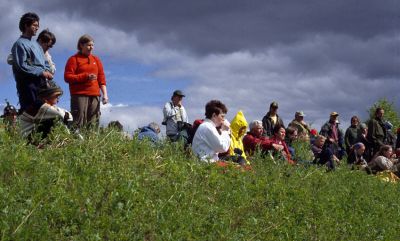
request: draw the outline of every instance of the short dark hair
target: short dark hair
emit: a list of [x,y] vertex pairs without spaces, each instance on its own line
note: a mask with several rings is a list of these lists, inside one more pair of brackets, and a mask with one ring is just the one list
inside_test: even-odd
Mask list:
[[45,43],[49,43],[51,41],[53,46],[56,42],[56,38],[55,36],[51,31],[50,33],[49,29],[43,29],[45,30],[41,31],[37,38],[38,43],[40,41],[41,41]]
[[19,23],[19,28],[21,32],[24,32],[27,25],[30,26],[36,21],[39,22],[40,18],[39,17],[36,13],[30,12],[23,14],[22,16]]
[[377,107],[375,111],[375,115],[376,114],[381,111],[384,110],[382,107]]
[[115,129],[118,131],[123,131],[123,126],[117,119],[116,121],[113,121],[109,122],[108,127],[108,128]]
[[80,52],[81,50],[81,49],[80,45],[83,44],[90,43],[88,42],[93,41],[94,43],[94,39],[90,36],[91,35],[85,34],[81,36],[78,41],[77,46],[77,48]]
[[205,107],[205,114],[206,118],[211,119],[211,118],[214,113],[217,115],[221,114],[219,113],[225,113],[225,115],[228,111],[227,107],[220,101],[218,100],[212,100],[208,102]]

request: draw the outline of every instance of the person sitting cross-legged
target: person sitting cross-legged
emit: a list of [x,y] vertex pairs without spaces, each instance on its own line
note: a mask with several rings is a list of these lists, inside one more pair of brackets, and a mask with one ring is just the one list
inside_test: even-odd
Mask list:
[[70,112],[61,108],[56,106],[58,102],[59,98],[64,92],[57,86],[54,83],[53,86],[43,89],[38,90],[38,97],[45,103],[40,106],[35,105],[31,106],[23,112],[20,116],[20,123],[22,135],[26,137],[31,138],[31,134],[35,132],[40,133],[42,138],[46,138],[57,120],[61,120],[67,127],[71,126],[73,118]]

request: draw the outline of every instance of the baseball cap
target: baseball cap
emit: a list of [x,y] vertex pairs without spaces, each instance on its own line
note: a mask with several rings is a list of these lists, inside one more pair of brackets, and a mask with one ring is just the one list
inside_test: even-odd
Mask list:
[[176,90],[173,92],[173,96],[180,96],[185,97],[185,96],[181,90]]
[[278,108],[278,103],[274,101],[270,104],[270,108],[275,107],[273,108]]

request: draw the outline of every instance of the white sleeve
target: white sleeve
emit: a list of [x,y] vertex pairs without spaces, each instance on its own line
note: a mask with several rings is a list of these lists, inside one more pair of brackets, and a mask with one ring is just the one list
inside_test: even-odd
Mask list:
[[222,134],[220,135],[215,127],[211,128],[207,128],[207,132],[205,133],[207,137],[207,141],[209,145],[209,146],[213,148],[215,152],[224,152],[228,151],[230,144],[231,140],[228,131],[222,131]]
[[164,119],[166,119],[171,118],[171,117],[176,115],[176,112],[171,103],[172,102],[167,102],[164,107],[163,109]]

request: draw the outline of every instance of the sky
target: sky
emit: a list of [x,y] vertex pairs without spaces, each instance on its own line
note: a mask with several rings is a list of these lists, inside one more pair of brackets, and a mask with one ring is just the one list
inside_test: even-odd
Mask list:
[[185,92],[184,104],[191,122],[204,117],[204,106],[209,100],[219,99],[229,107],[227,117],[230,121],[238,111],[242,110],[248,122],[263,118],[273,100],[279,103],[278,113],[287,125],[293,119],[295,111],[302,110],[306,115],[305,120],[318,130],[332,111],[339,112],[342,128],[348,128],[350,117],[356,114],[366,121],[368,108],[381,98],[386,98],[399,107],[400,55],[400,1],[394,0],[377,1],[373,0],[285,0],[204,0],[198,1],[176,0],[99,0],[95,1],[75,0],[46,0],[0,0],[0,6],[4,13],[0,17],[0,80],[0,102],[7,98],[14,104],[18,103],[15,84],[11,69],[6,60],[12,46],[19,36],[18,22],[24,12],[36,12],[40,17],[40,31],[48,27],[56,36],[57,42],[50,51],[57,68],[55,80],[65,90],[59,106],[69,109],[69,90],[63,79],[65,63],[69,57],[76,53],[76,42],[82,34],[90,34],[95,40],[94,54],[100,57],[104,65],[110,102],[102,108],[101,124],[118,119],[128,132],[154,121],[162,123],[162,108],[176,88]]

